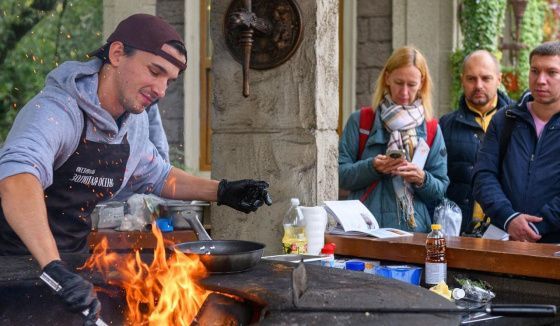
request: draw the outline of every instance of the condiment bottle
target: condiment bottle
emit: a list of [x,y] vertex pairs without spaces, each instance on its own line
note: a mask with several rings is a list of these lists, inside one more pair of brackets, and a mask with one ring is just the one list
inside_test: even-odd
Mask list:
[[446,282],[447,271],[446,252],[446,244],[444,234],[442,233],[440,224],[431,224],[431,231],[428,235],[426,241],[425,275],[425,282],[427,286],[435,285],[442,281]]
[[334,267],[335,258],[334,254],[336,246],[334,243],[328,243],[324,245],[324,246],[321,250],[321,255],[329,257],[326,259],[321,261],[321,265],[323,266],[330,267]]
[[303,216],[298,208],[300,203],[298,198],[291,198],[291,205],[284,217],[283,223],[284,231],[284,235],[282,239],[283,246],[285,254],[302,254],[307,253],[307,240],[305,234],[305,223]]

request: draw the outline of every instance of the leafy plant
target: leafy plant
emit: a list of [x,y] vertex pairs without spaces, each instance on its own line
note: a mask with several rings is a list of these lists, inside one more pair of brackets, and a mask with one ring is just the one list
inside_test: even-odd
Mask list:
[[1,0],[0,5],[0,41],[0,58],[4,52],[5,60],[0,62],[0,143],[4,141],[17,111],[42,89],[46,75],[63,61],[70,60],[86,60],[86,54],[100,45],[102,41],[102,0],[77,1],[63,0],[54,1],[42,0]]
[[452,107],[455,108],[458,106],[460,96],[462,92],[462,87],[460,78],[462,71],[462,65],[464,58],[464,52],[462,49],[458,49],[451,54],[451,69],[452,79],[451,92],[452,90],[451,99]]
[[528,81],[530,65],[529,58],[530,52],[544,40],[544,32],[543,28],[545,20],[545,15],[549,5],[543,0],[529,0],[522,22],[520,30],[520,42],[526,46],[518,52],[518,61],[515,68],[518,77],[519,87],[519,92],[516,94],[512,94],[512,98],[518,98],[524,90],[528,88]]
[[469,279],[466,275],[460,274],[455,277],[455,281],[461,286],[463,286],[468,282],[472,285],[480,288],[484,290],[492,290],[493,288],[487,281],[476,279]]
[[172,145],[170,145],[169,152],[170,160],[171,165],[178,168],[183,170],[187,170],[187,166],[184,162],[184,152],[182,146]]
[[491,52],[498,52],[500,38],[502,35],[505,22],[505,12],[507,0],[488,0],[484,1],[476,0],[465,0],[463,3],[463,10],[460,17],[461,29],[464,36],[463,43],[463,48],[467,54],[477,49],[485,49]]

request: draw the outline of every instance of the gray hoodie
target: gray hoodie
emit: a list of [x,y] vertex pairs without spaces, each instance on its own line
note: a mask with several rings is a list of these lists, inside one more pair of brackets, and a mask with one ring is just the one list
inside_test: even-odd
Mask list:
[[149,140],[149,124],[146,112],[139,114],[125,114],[120,129],[111,115],[101,107],[97,94],[98,82],[98,72],[101,66],[99,58],[86,62],[66,62],[48,74],[44,89],[22,108],[16,118],[4,145],[0,150],[0,180],[19,173],[29,173],[35,175],[40,181],[44,189],[53,184],[53,171],[61,166],[74,152],[78,145],[84,125],[84,111],[88,120],[86,138],[92,141],[111,144],[120,144],[126,134],[130,147],[130,154],[127,164],[122,188],[127,186],[129,191],[160,194],[164,182],[171,168],[170,164],[164,161],[153,144]]

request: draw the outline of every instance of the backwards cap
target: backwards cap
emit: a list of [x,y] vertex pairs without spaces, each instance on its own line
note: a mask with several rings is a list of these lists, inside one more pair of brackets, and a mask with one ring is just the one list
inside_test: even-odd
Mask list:
[[186,69],[187,65],[161,49],[164,44],[173,41],[180,42],[184,47],[184,41],[172,26],[159,17],[147,14],[134,14],[120,22],[113,33],[109,37],[106,44],[91,53],[90,56],[102,57],[105,49],[109,47],[112,42],[119,41],[128,46],[154,54],[162,57],[177,67],[182,71]]

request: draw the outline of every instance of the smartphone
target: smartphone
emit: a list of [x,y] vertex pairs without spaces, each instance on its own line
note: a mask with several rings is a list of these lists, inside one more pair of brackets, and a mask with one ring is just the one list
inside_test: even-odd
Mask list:
[[405,151],[402,149],[390,149],[392,150],[387,150],[386,155],[393,159],[399,159],[404,158],[405,154]]

